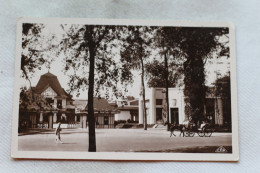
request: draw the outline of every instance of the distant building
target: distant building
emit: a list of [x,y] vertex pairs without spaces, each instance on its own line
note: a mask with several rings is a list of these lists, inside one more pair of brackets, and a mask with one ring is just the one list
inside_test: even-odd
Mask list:
[[[95,120],[96,126],[96,128],[114,128],[115,115],[117,112],[117,108],[109,103],[106,99],[94,97],[93,103]],[[79,117],[80,127],[82,128],[86,128],[88,125],[88,106],[87,104],[83,110],[78,110],[80,111],[76,113],[76,116]]]
[[83,99],[74,99],[73,104],[75,107],[75,112],[76,114],[80,113],[80,111],[84,110],[88,102],[87,100]]
[[130,120],[134,122],[136,121],[137,123],[139,120],[138,115],[139,103],[139,99],[137,99],[131,96],[129,96],[125,99],[119,100],[116,101],[118,113],[115,114],[115,119],[116,121],[121,120]]

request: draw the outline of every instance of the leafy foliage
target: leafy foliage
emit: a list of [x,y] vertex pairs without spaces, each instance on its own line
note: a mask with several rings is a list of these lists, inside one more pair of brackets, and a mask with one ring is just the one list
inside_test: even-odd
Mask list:
[[127,72],[123,70],[121,72],[120,69],[119,58],[116,58],[116,49],[120,46],[120,42],[115,39],[119,37],[120,26],[116,26],[86,25],[72,25],[68,26],[66,25],[62,26],[66,33],[61,43],[60,50],[59,54],[63,53],[65,56],[65,68],[64,72],[69,74],[70,80],[68,84],[70,88],[69,92],[76,91],[79,96],[80,92],[80,89],[85,90],[89,85],[89,80],[85,77],[88,75],[90,60],[90,52],[93,48],[93,53],[95,57],[95,95],[99,97],[105,94],[108,99],[111,95],[117,98],[122,96],[122,91],[118,90],[118,85],[121,78],[121,83],[124,83],[122,76],[126,77],[128,76]]
[[[148,87],[164,87],[165,89],[165,85],[166,81],[164,71],[165,71],[165,67],[163,62],[159,62],[158,60],[154,60],[153,62],[146,64],[146,66],[145,67],[148,80]],[[169,81],[168,87],[176,87],[181,85],[181,81],[183,72],[182,65],[178,65],[173,63],[169,63],[171,64],[169,70],[168,83]]]
[[44,25],[42,24],[35,24],[25,23],[23,24],[22,37],[22,46],[21,63],[22,77],[23,77],[28,80],[29,80],[35,71],[37,69],[41,70],[42,66],[44,65],[48,67],[52,61],[52,57],[50,53],[53,49],[53,45],[51,43],[53,37],[48,38],[44,38],[41,34],[42,30],[44,29]]
[[181,37],[179,36],[180,28],[172,27],[160,27],[156,29],[156,30],[154,38],[154,49],[157,49],[159,53],[159,58],[158,58],[147,65],[148,79],[149,79],[148,84],[149,86],[154,87],[166,87],[166,77],[168,81],[168,87],[176,87],[176,85],[182,86],[181,85],[180,80],[182,79],[183,75],[183,62],[182,51],[180,48]]
[[121,39],[123,43],[121,49],[120,54],[121,56],[120,61],[122,64],[121,72],[122,70],[121,80],[125,82],[130,84],[133,83],[133,71],[140,71],[141,76],[142,80],[145,74],[145,64],[147,64],[150,56],[151,54],[151,47],[153,36],[152,34],[153,28],[149,27],[139,26],[129,26],[124,28],[123,32],[121,32]]
[[148,59],[150,55],[151,51],[151,47],[150,47],[152,40],[152,28],[148,27],[140,26],[128,26],[124,31],[124,39],[122,38],[123,43],[123,47],[121,51],[121,63],[125,64],[129,64],[129,70],[140,70],[142,69],[142,65],[141,61],[144,61]]
[[183,38],[181,42],[180,47],[183,52],[183,56],[187,59],[184,63],[184,76],[185,76],[184,80],[185,88],[184,87],[185,103],[186,103],[185,110],[186,115],[191,116],[194,121],[197,122],[203,118],[205,93],[205,71],[204,66],[207,59],[213,57],[214,52],[219,56],[228,55],[228,49],[225,45],[228,43],[223,43],[219,40],[224,34],[228,34],[228,28],[182,28],[180,34],[181,37]]
[[142,90],[140,94],[141,96],[142,94],[143,104],[144,128],[144,130],[147,130],[147,117],[145,100],[145,87],[144,83],[145,71],[145,67],[146,61],[149,57],[151,53],[151,48],[150,46],[152,42],[152,34],[153,28],[149,27],[139,26],[129,26],[124,30],[125,38],[126,39],[122,39],[123,41],[123,47],[121,51],[121,59],[120,59],[123,67],[122,70],[123,74],[122,72],[121,80],[129,83],[133,82],[132,76],[132,71],[136,70],[140,70],[141,72],[141,86]]
[[38,94],[33,94],[32,90],[30,89],[25,88],[27,87],[22,87],[20,93],[20,106],[19,104],[20,109],[26,110],[28,111],[32,109],[35,110],[40,110],[48,108],[52,108],[52,107],[48,101],[42,95]]
[[230,76],[228,75],[226,75],[222,77],[217,79],[215,83],[216,89],[216,96],[221,97],[223,99],[231,99],[231,91],[230,80]]

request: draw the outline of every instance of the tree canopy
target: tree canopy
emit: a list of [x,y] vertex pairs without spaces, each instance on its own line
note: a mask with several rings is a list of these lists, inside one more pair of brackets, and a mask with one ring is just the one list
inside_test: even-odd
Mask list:
[[147,130],[147,116],[145,100],[146,100],[145,95],[145,86],[144,82],[145,74],[145,65],[150,56],[151,52],[152,36],[153,28],[144,26],[128,26],[128,27],[124,29],[124,39],[122,39],[123,44],[121,52],[121,56],[122,70],[126,75],[122,76],[122,80],[126,81],[126,82],[130,83],[133,81],[132,76],[133,78],[132,72],[133,70],[137,70],[141,71],[141,91],[140,95],[142,96],[143,104],[143,112],[144,130]]
[[[147,85],[149,86],[147,87],[156,87],[165,88],[166,78],[165,80],[164,74],[165,66],[163,62],[159,62],[158,60],[155,60],[151,63],[146,64],[146,75],[148,79]],[[170,89],[171,88],[182,86],[182,82],[181,82],[183,75],[182,75],[183,73],[182,66],[174,64],[175,63],[170,63],[169,67],[169,74],[168,78],[169,84],[168,84]]]
[[65,73],[69,74],[70,80],[68,83],[70,90],[69,92],[76,91],[80,95],[80,89],[85,90],[89,87],[89,81],[86,75],[89,75],[90,55],[93,54],[95,57],[95,73],[94,77],[95,83],[94,82],[95,88],[95,95],[99,97],[105,92],[106,97],[108,98],[110,93],[117,98],[122,96],[122,91],[117,89],[119,83],[123,84],[125,79],[130,75],[126,71],[120,70],[121,66],[118,62],[119,62],[119,58],[115,57],[117,53],[117,49],[120,45],[118,40],[120,27],[115,26],[85,25],[72,25],[70,26],[62,25],[63,29],[65,30],[66,34],[65,38],[61,41],[60,52],[65,54],[65,67],[64,69]]
[[42,66],[44,65],[48,68],[53,59],[51,51],[53,51],[53,46],[55,46],[51,43],[52,37],[45,38],[45,37],[41,35],[42,30],[44,29],[44,25],[42,24],[38,24],[24,23],[22,26],[22,46],[21,63],[22,77],[23,77],[28,80],[31,78],[36,69],[41,70]]
[[186,115],[191,116],[194,121],[197,122],[203,118],[204,114],[205,88],[205,64],[208,58],[212,58],[214,53],[216,53],[217,57],[230,54],[228,52],[228,47],[224,45],[227,44],[220,41],[221,36],[228,34],[228,28],[190,28],[181,28],[180,36],[183,37],[179,48],[183,51],[183,55],[186,59],[184,63],[184,83],[185,89],[184,87],[185,103],[186,103],[185,110]]

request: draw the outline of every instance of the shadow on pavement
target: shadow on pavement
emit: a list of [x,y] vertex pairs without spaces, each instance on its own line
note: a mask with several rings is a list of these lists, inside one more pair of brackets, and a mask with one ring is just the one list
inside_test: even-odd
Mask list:
[[[208,153],[225,154],[232,153],[232,146],[204,146],[202,147],[189,147],[174,149],[158,150],[149,150],[135,151],[138,152],[157,152],[174,153]],[[216,151],[219,147],[223,147],[225,148],[225,152],[216,152]]]

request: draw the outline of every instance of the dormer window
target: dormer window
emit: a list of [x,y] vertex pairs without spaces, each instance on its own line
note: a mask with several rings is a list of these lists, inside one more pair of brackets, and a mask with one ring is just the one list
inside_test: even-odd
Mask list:
[[50,87],[48,87],[43,93],[44,96],[50,98],[52,98],[56,96],[57,95],[55,91]]

